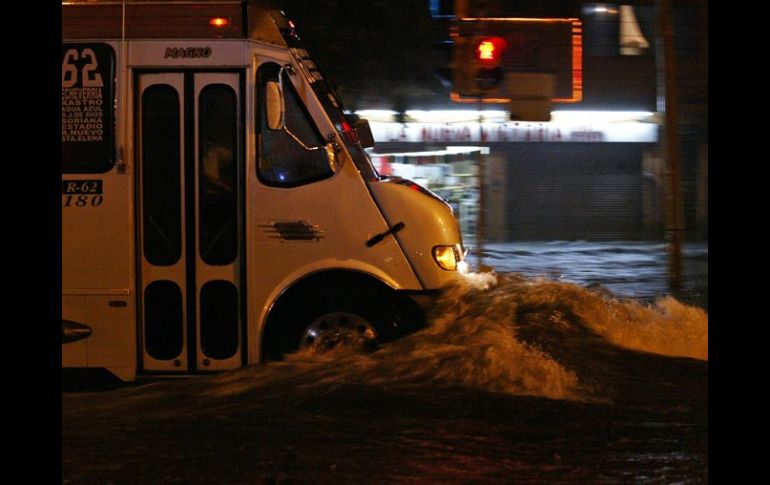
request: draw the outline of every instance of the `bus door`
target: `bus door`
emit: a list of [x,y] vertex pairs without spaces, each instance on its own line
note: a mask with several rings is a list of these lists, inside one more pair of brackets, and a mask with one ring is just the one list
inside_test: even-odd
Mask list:
[[243,137],[241,74],[233,72],[186,72],[140,73],[137,78],[136,156],[138,169],[137,200],[141,357],[142,370],[152,372],[194,372],[235,368],[244,363],[243,280]]

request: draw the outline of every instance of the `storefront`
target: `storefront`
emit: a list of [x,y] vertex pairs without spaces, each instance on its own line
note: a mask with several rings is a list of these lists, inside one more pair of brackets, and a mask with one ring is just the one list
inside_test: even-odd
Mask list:
[[[486,241],[543,240],[637,240],[659,238],[662,221],[662,172],[660,159],[656,155],[659,126],[652,112],[608,112],[568,111],[554,112],[551,122],[509,122],[502,111],[407,111],[405,123],[394,122],[394,113],[385,111],[358,112],[370,121],[376,144],[370,155],[381,173],[411,178],[441,195],[454,207],[465,236],[472,240],[481,228]],[[481,205],[484,209],[483,219],[478,218]]]

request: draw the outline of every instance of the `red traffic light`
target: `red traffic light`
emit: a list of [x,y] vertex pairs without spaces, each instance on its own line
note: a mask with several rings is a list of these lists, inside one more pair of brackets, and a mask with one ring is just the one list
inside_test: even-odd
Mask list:
[[507,43],[502,37],[491,37],[482,39],[477,43],[475,51],[477,60],[485,64],[497,63],[501,61],[504,49],[507,47]]

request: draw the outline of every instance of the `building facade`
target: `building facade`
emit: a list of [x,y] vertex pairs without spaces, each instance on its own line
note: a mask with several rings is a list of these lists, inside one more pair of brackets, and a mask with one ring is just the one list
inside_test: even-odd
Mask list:
[[[344,13],[349,25],[358,24],[354,40],[324,22],[312,24],[320,62],[331,67],[341,50],[332,46],[347,42],[359,47],[346,52],[349,62],[339,73],[329,71],[350,111],[370,120],[376,143],[371,156],[382,172],[414,178],[451,201],[467,235],[493,241],[542,240],[662,240],[666,235],[668,176],[663,140],[664,99],[663,50],[656,2],[648,0],[614,3],[547,1],[474,1],[398,0],[399,19],[410,18],[410,24],[389,25],[387,19],[395,6],[393,2],[370,1],[357,18],[339,2],[330,1],[323,13],[328,22]],[[451,27],[459,7],[476,16],[576,18],[581,24],[581,96],[578,102],[554,103],[550,122],[516,122],[506,118],[505,105],[456,103],[451,101]],[[674,1],[672,20],[678,74],[675,80],[678,94],[682,208],[687,240],[708,239],[708,53],[707,2],[700,0]],[[372,68],[353,72],[358,56]],[[387,78],[382,72],[398,73],[385,84],[372,81]],[[425,77],[426,66],[434,70],[433,79]]]

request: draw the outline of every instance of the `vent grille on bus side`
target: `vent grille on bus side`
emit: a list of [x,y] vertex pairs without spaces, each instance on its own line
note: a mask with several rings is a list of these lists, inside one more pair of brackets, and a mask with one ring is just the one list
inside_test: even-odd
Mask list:
[[311,225],[304,221],[278,221],[268,225],[261,225],[269,235],[268,237],[290,241],[317,241],[324,237],[324,231],[320,231],[317,225]]

